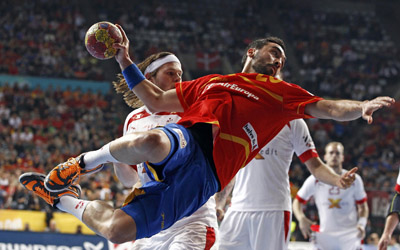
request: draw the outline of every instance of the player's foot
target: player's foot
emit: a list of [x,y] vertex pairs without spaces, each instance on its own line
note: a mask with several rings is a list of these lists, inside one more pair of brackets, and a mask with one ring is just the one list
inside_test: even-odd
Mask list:
[[91,174],[100,171],[103,167],[103,165],[100,165],[95,168],[88,170],[85,169],[85,164],[83,160],[84,154],[82,154],[75,158],[71,158],[66,162],[62,163],[58,165],[52,170],[50,172],[46,177],[44,183],[45,187],[50,191],[55,192],[65,190],[73,184],[77,184],[81,175]]
[[79,165],[77,158],[70,158],[67,162],[61,163],[51,170],[44,180],[44,185],[46,189],[52,192],[57,192],[68,189],[73,183],[78,183],[80,175],[81,168]]
[[44,181],[46,176],[43,174],[31,172],[29,173],[22,174],[19,178],[20,183],[28,190],[33,192],[44,200],[50,205],[56,208],[56,205],[59,201],[60,197],[67,195],[72,197],[79,198],[81,193],[81,189],[79,185],[72,185],[64,191],[58,192],[51,192],[47,190],[44,185]]

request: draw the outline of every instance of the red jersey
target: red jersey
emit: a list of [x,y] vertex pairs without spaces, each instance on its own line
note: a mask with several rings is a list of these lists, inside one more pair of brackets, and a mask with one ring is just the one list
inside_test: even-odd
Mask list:
[[241,168],[247,165],[257,154],[261,148],[267,144],[290,120],[301,118],[310,118],[311,116],[304,114],[305,105],[323,99],[313,95],[299,86],[285,82],[271,76],[254,73],[250,74],[239,73],[228,75],[210,75],[194,80],[176,84],[176,90],[184,111],[181,120],[177,123],[189,128],[196,123],[209,123],[217,125],[219,129],[218,135],[214,138],[213,159],[221,186],[221,190],[225,187]]

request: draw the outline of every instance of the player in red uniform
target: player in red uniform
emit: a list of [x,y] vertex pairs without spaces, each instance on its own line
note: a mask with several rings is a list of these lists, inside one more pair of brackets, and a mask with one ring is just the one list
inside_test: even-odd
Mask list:
[[[46,178],[46,188],[53,190],[44,194],[35,190],[43,190],[43,183],[33,175],[22,175],[20,179],[24,186],[49,201],[48,203],[79,218],[97,233],[114,242],[123,242],[152,235],[171,226],[176,221],[191,214],[215,193],[225,186],[241,167],[245,166],[282,128],[289,121],[298,118],[314,117],[344,121],[362,117],[372,123],[373,112],[394,102],[391,97],[379,97],[371,101],[325,100],[311,94],[298,86],[281,81],[272,76],[279,74],[286,60],[283,42],[279,39],[271,38],[258,40],[253,48],[246,50],[247,59],[242,73],[224,76],[220,75],[210,75],[191,81],[177,84],[175,90],[163,91],[146,79],[129,57],[129,41],[121,27],[124,38],[123,43],[114,45],[119,51],[116,57],[129,87],[144,103],[150,111],[169,111],[184,112],[178,124],[171,124],[164,127],[145,132],[130,134],[112,141],[98,150],[85,153],[83,157],[73,158],[52,170]],[[78,178],[81,171],[87,171],[105,162],[120,162],[131,164],[146,162],[146,171],[151,174],[153,181],[136,190],[127,205],[121,209],[115,209],[102,201],[85,201],[58,193],[68,188]],[[355,179],[352,172],[343,177],[343,187],[349,186]]]

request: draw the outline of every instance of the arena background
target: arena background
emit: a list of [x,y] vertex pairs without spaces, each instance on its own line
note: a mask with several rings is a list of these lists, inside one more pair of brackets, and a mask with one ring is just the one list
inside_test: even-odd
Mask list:
[[[296,83],[320,96],[331,98],[369,99],[379,95],[389,95],[398,99],[400,75],[400,34],[398,30],[400,22],[400,2],[395,0],[330,1],[326,0],[281,1],[275,0],[225,0],[115,1],[43,0],[34,1],[20,0],[2,0],[0,4],[0,238],[0,250],[57,248],[96,249],[120,247],[109,245],[73,217],[55,210],[27,192],[18,183],[18,177],[22,172],[33,171],[46,173],[58,163],[81,152],[94,149],[120,135],[123,121],[130,110],[110,86],[119,70],[117,63],[113,60],[102,61],[94,59],[85,51],[84,38],[86,30],[95,22],[106,20],[123,26],[130,39],[132,55],[136,63],[155,52],[170,51],[178,55],[184,67],[184,81],[211,73],[226,74],[241,71],[240,61],[245,48],[251,40],[271,35],[283,38],[286,43],[288,60],[284,73],[285,81]],[[399,118],[400,104],[396,104],[394,108],[377,112],[372,126],[361,120],[343,123],[312,119],[307,122],[318,149],[323,149],[326,143],[332,140],[341,141],[345,147],[345,168],[358,167],[367,191],[370,214],[367,227],[366,249],[372,249],[382,231],[389,202],[392,196],[399,168],[400,150],[400,123]],[[84,199],[101,199],[120,207],[126,193],[109,168],[99,174],[81,180]],[[290,172],[293,196],[310,173],[295,157]],[[303,240],[294,217],[291,249],[307,249],[308,245]],[[309,217],[317,220],[317,212],[311,200],[306,211]],[[394,237],[398,243],[400,231],[397,227]]]

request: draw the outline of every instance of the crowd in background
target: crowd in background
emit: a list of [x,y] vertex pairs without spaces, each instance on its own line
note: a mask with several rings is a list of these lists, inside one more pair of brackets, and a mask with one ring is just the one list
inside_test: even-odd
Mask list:
[[[90,4],[90,11],[78,1],[19,1],[1,1],[0,12],[5,14],[0,17],[0,74],[23,75],[97,80],[112,79],[115,75],[106,75],[104,65],[87,53],[83,45],[84,34],[92,20],[107,20],[120,23],[126,31],[133,45],[132,52],[136,61],[140,61],[150,54],[165,50],[177,53],[216,52],[228,58],[236,70],[240,70],[239,62],[244,49],[251,40],[270,34],[273,22],[265,16],[265,9],[256,7],[263,1],[177,1],[154,1],[144,4],[134,1],[130,5],[101,0],[97,0]],[[76,89],[61,90],[56,84],[48,89],[34,88],[10,83],[0,86],[0,209],[12,209],[50,210],[41,200],[27,192],[18,182],[18,177],[22,172],[33,171],[46,173],[58,163],[85,151],[96,149],[121,134],[121,127],[128,110],[111,88],[109,94],[86,92]],[[289,50],[295,51],[287,64],[290,70],[285,72],[285,80],[298,83],[297,75],[302,81],[301,85],[319,96],[362,100],[385,94],[393,95],[400,80],[400,53],[374,11],[315,9],[294,7],[285,2],[276,1],[271,7],[277,17]],[[342,142],[345,148],[345,167],[350,168],[357,166],[369,196],[370,217],[366,235],[382,231],[387,207],[397,177],[400,160],[400,120],[395,118],[400,114],[400,107],[397,103],[394,108],[377,113],[371,126],[362,120],[344,123],[312,119],[307,122],[321,157],[325,145],[333,140]],[[119,184],[113,173],[113,169],[109,167],[99,174],[82,179],[83,199],[103,199],[120,206],[127,191]],[[290,173],[293,195],[309,174],[304,166],[295,158]],[[308,213],[317,218],[311,202]],[[295,233],[293,237],[302,237]]]
[[[18,179],[20,174],[31,171],[43,173],[49,172],[55,165],[83,152],[98,148],[115,138],[122,135],[122,128],[125,114],[121,102],[112,91],[108,94],[88,92],[84,93],[79,89],[72,90],[68,88],[63,91],[56,87],[43,90],[39,87],[32,89],[25,85],[21,86],[17,84],[6,84],[0,87],[0,209],[24,209],[53,211],[41,199],[31,194],[19,184]],[[82,197],[89,200],[98,199],[115,202],[117,206],[121,205],[125,196],[123,187],[119,184],[113,173],[113,168],[108,167],[99,174],[92,177],[82,177],[81,185],[83,189]]]

